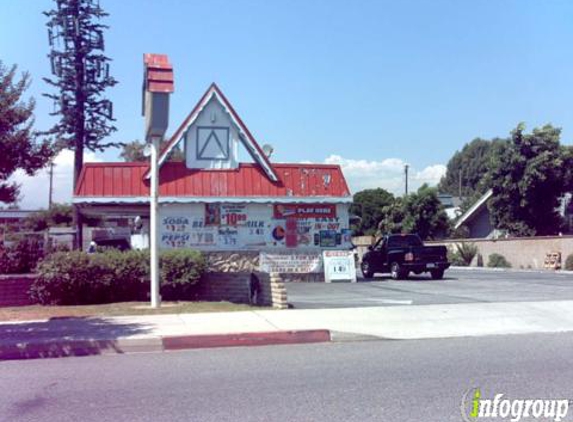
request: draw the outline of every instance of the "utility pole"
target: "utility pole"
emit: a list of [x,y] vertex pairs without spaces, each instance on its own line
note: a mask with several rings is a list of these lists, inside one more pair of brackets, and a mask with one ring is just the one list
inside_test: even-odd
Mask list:
[[50,210],[52,208],[53,200],[53,174],[54,166],[53,161],[50,162],[49,177],[49,205],[48,209]]
[[459,190],[458,195],[461,199],[462,195],[462,175],[463,171],[461,168],[459,171]]
[[409,165],[407,164],[404,165],[405,181],[405,194],[407,197],[408,193],[408,175]]

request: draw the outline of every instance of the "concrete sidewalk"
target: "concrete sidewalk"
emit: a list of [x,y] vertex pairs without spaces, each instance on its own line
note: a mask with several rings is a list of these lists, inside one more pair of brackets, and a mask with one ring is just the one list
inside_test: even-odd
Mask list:
[[140,316],[97,318],[57,318],[41,321],[0,323],[0,360],[119,353],[164,351],[194,348],[360,340],[371,339],[416,339],[573,331],[573,301],[553,301],[548,302],[475,303],[463,304],[332,309],[247,311],[242,312]]

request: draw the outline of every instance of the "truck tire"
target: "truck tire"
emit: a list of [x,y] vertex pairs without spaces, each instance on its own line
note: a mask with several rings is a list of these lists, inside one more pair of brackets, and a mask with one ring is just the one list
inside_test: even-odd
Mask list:
[[361,270],[365,279],[370,279],[372,278],[374,274],[370,265],[368,261],[364,261],[364,259],[361,263]]
[[435,280],[443,279],[444,274],[444,270],[442,269],[434,269],[436,270],[431,270],[430,275],[431,273],[431,278]]
[[391,275],[392,279],[397,280],[401,280],[407,278],[408,272],[403,269],[402,268],[399,263],[395,262],[394,261],[391,265]]

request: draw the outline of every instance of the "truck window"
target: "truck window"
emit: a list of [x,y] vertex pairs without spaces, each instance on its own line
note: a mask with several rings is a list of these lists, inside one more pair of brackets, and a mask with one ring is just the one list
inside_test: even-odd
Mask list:
[[394,248],[419,247],[424,245],[418,235],[401,235],[399,236],[393,236],[389,237],[388,242],[389,248]]

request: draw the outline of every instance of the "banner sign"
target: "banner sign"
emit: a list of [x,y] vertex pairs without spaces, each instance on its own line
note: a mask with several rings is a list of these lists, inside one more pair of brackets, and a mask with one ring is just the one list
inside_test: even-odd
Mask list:
[[284,273],[320,273],[322,270],[322,258],[320,253],[282,253],[284,254],[261,252],[259,256],[259,266],[261,271],[271,273],[269,272]]
[[323,256],[325,279],[326,282],[339,281],[347,281],[356,282],[356,270],[354,257],[354,253],[350,250],[333,250],[329,251],[323,251]]
[[275,204],[273,210],[273,216],[277,219],[283,219],[288,217],[299,218],[332,218],[336,217],[336,205],[332,204]]

